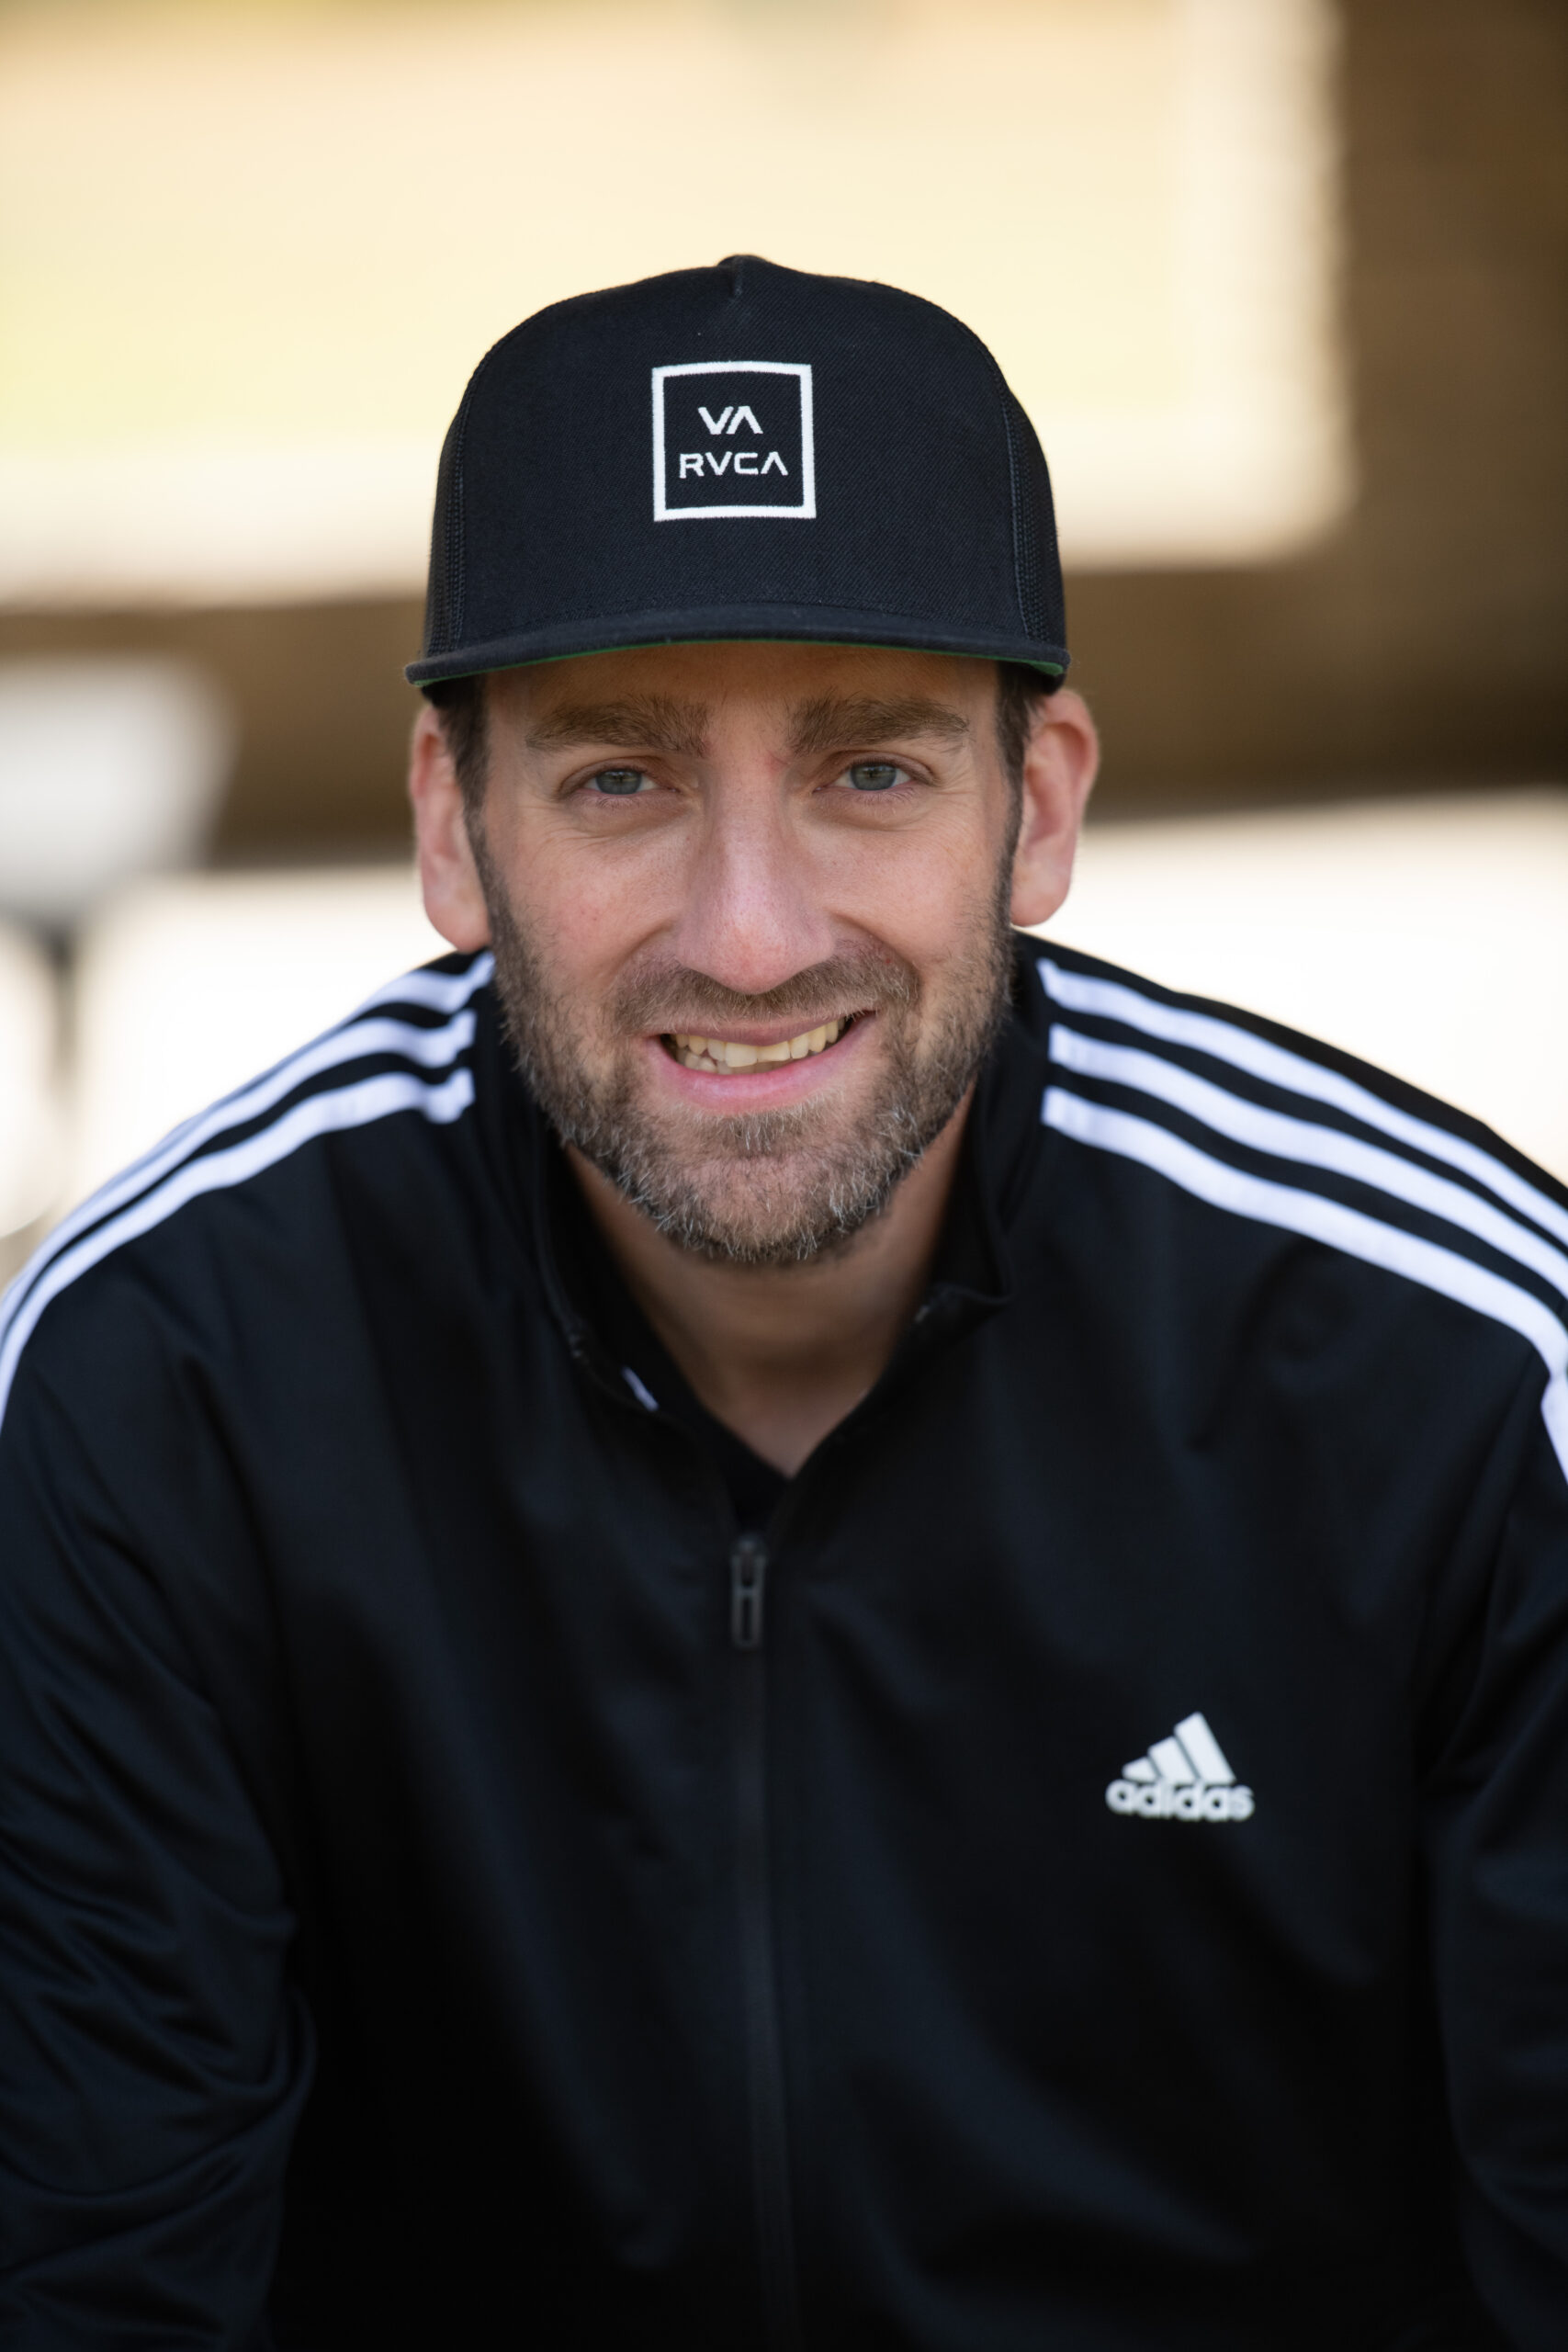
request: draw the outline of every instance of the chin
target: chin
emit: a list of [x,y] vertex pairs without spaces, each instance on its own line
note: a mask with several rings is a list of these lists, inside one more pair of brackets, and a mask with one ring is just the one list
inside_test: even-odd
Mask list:
[[636,1163],[603,1166],[622,1193],[670,1241],[713,1262],[758,1267],[800,1266],[842,1250],[883,1211],[914,1159],[861,1148],[799,1150],[694,1161],[663,1154],[640,1156]]

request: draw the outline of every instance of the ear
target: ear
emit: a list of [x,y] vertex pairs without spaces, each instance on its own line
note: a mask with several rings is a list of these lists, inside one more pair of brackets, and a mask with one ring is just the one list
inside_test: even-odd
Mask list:
[[423,702],[410,741],[409,792],[413,810],[423,903],[432,925],[456,948],[468,952],[487,944],[491,937],[488,914],[468,835],[461,790],[435,708]]
[[1021,821],[1013,866],[1010,920],[1018,928],[1043,924],[1056,911],[1066,897],[1084,808],[1100,763],[1098,734],[1087,706],[1077,693],[1065,688],[1040,701],[1023,763]]

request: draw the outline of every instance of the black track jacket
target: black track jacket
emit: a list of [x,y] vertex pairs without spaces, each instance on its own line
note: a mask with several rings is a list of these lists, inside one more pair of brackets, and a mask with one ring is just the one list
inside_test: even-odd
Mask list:
[[1150,2352],[1568,2346],[1568,1210],[1562,1192],[1472,1122],[1292,1034],[1021,941],[1014,1013],[980,1085],[961,1184],[970,1222],[881,1382],[792,1481],[767,1527],[740,1529],[711,1454],[579,1311],[552,1243],[563,1165],[506,1057],[482,957],[437,963],[175,1136],[64,1223],[9,1295],[0,1353],[1,2341],[8,2351],[538,2346],[538,2352]]

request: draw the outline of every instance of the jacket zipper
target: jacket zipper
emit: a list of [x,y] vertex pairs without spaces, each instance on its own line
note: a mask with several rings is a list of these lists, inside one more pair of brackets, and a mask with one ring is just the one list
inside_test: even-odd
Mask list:
[[774,2352],[799,2352],[802,2344],[792,2214],[788,2146],[767,1825],[766,1690],[763,1650],[768,1550],[760,1535],[742,1534],[730,1551],[730,1630],[737,1668],[736,1771],[738,1870],[743,2021],[759,2269],[767,2340]]

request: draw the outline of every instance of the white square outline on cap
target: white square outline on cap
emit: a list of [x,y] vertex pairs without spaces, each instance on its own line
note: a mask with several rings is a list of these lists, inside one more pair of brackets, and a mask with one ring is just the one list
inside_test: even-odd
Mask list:
[[[815,519],[815,490],[812,369],[811,364],[746,361],[688,363],[654,368],[651,372],[653,431],[654,516],[657,521],[728,517]],[[802,503],[794,506],[727,504],[671,507],[665,502],[665,430],[664,385],[666,378],[719,374],[728,372],[789,374],[800,379],[802,445]]]

